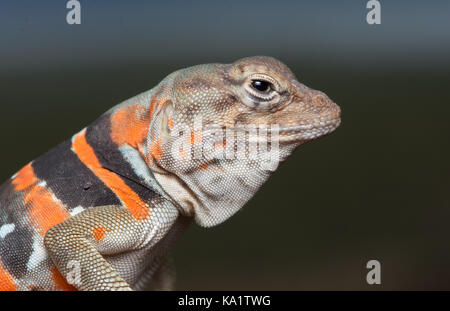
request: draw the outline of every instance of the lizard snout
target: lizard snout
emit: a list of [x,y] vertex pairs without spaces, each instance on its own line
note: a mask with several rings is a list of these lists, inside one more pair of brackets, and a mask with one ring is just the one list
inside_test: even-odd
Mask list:
[[340,119],[341,111],[340,107],[324,93],[320,91],[316,90],[310,90],[311,103],[315,112],[323,118],[330,120],[335,119]]
[[328,120],[340,119],[341,113],[340,107],[323,92],[316,90],[312,89],[297,81],[293,79],[292,83],[295,89],[294,98],[294,105],[298,105],[298,111],[305,115],[309,115],[310,118],[319,119],[323,121]]

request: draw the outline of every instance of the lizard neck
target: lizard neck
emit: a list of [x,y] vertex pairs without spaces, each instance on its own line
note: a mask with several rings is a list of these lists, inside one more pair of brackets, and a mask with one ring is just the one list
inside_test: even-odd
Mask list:
[[[253,159],[247,154],[244,158],[224,159],[213,158],[209,159],[204,157],[196,158],[194,154],[197,142],[191,139],[191,130],[186,129],[181,136],[169,136],[162,134],[150,144],[150,160],[149,164],[157,181],[178,206],[182,214],[188,216],[194,216],[197,223],[202,226],[209,227],[217,225],[228,219],[247,203],[278,166],[279,162],[284,160],[293,150],[294,146],[280,146],[280,154],[271,166],[259,159]],[[161,118],[156,124],[160,125],[165,122]],[[198,143],[206,145],[203,141]]]

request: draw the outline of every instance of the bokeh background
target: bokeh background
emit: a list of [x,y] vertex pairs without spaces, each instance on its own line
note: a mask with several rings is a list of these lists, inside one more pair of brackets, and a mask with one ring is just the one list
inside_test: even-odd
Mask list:
[[[228,63],[245,56],[268,55],[284,61],[305,85],[327,92],[343,109],[343,124],[334,134],[303,146],[283,165],[241,212],[223,224],[211,229],[192,226],[175,248],[175,259],[178,270],[178,289],[217,290],[303,290],[450,289],[450,17],[450,3],[446,1],[381,1],[381,25],[367,25],[366,20],[366,1],[166,1],[160,4],[147,1],[82,1],[82,25],[67,25],[65,1],[29,1],[15,0],[0,2],[0,179],[5,180],[29,161],[71,136],[112,106],[152,87],[173,70],[201,63],[216,62]],[[369,286],[366,282],[366,264],[371,258],[381,261],[382,285]]]

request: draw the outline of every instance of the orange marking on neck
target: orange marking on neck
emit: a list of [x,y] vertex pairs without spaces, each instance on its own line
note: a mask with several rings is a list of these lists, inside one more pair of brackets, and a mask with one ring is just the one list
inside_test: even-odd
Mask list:
[[18,290],[18,286],[15,284],[14,279],[6,269],[2,267],[1,262],[0,264],[0,291],[16,291]]
[[226,147],[226,141],[224,140],[222,141],[216,142],[214,145],[214,149],[218,150],[223,149]]
[[18,172],[15,176],[12,181],[12,183],[14,187],[17,191],[22,191],[37,183],[39,181],[38,180],[35,175],[31,163],[29,163]]
[[160,160],[162,157],[162,143],[160,138],[158,138],[157,142],[151,146],[151,148],[150,152],[151,156],[157,160]]
[[128,186],[125,183],[118,175],[102,167],[92,147],[87,143],[85,135],[85,130],[76,135],[73,140],[72,148],[79,158],[106,186],[110,188],[115,195],[121,200],[124,205],[136,219],[140,220],[148,218],[150,214],[150,211],[146,203],[142,201],[138,195]]
[[104,227],[105,226],[98,225],[93,228],[93,235],[95,239],[99,242],[105,238],[106,234],[106,232],[108,232],[111,230]]
[[191,131],[189,136],[190,140],[189,142],[191,145],[195,144],[203,142],[202,141],[202,132],[196,131]]
[[207,162],[204,163],[199,166],[200,171],[201,170],[207,170],[208,166],[209,168],[209,163]]
[[188,156],[188,155],[187,151],[183,148],[179,150],[179,153],[182,159],[182,160],[186,160]]
[[37,185],[24,195],[24,201],[29,207],[28,213],[30,218],[30,222],[38,229],[41,236],[45,236],[46,232],[52,227],[62,222],[71,216],[61,203],[54,197],[50,191],[43,186]]
[[138,151],[144,160],[147,164],[149,163],[149,159],[148,155],[144,152],[145,150],[144,146],[141,144],[139,144],[138,147]]
[[194,131],[191,131],[190,134],[190,140],[189,142],[192,146],[195,142],[195,135]]
[[121,108],[114,113],[111,117],[111,131],[110,135],[112,140],[119,146],[126,144],[136,148],[138,144],[142,142],[146,139],[152,112],[149,113],[144,106],[135,104],[137,105],[132,105]]
[[150,104],[149,111],[149,115],[150,119],[152,118],[155,108],[158,102],[155,98],[153,99],[152,99]]
[[72,291],[77,291],[77,289],[72,285],[67,282],[67,281],[55,266],[50,270],[51,272],[51,277],[53,281],[55,288],[55,290]]

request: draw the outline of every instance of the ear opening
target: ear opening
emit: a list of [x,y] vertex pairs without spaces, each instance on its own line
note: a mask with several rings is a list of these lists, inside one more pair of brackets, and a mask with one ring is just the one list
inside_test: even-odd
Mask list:
[[161,108],[161,122],[160,127],[161,125],[160,131],[161,129],[161,135],[166,137],[169,136],[173,127],[173,122],[172,118],[173,112],[173,104],[171,100],[166,100],[163,104]]

